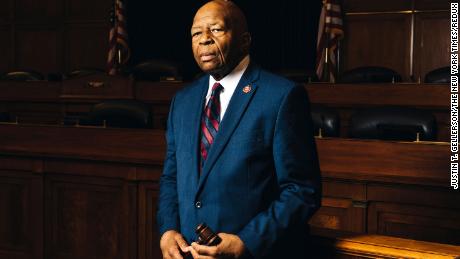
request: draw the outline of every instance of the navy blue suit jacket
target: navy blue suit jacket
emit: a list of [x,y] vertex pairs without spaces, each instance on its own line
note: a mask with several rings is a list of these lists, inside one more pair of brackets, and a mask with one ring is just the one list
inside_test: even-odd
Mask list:
[[[292,82],[261,69],[252,63],[243,75],[232,97],[200,175],[199,164],[200,118],[202,114],[210,76],[204,76],[176,94],[171,105],[166,133],[167,149],[163,174],[160,180],[160,191],[158,204],[157,221],[161,235],[168,230],[176,230],[182,233],[188,242],[196,241],[195,228],[199,223],[204,222],[217,232],[233,233],[239,236],[252,256],[258,258],[274,257],[287,251],[291,252],[298,258],[306,244],[307,221],[320,206],[321,190],[320,174],[307,94],[303,87],[297,86]],[[252,90],[246,93],[242,90],[246,86],[250,86]]]

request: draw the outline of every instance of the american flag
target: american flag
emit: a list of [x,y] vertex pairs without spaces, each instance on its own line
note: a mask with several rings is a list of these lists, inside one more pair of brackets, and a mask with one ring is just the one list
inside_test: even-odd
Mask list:
[[107,63],[107,73],[110,75],[115,75],[120,72],[122,65],[126,64],[130,56],[130,50],[128,44],[128,36],[126,28],[126,16],[124,15],[125,9],[122,0],[115,0],[114,6],[111,19],[111,27],[109,35],[109,49]]
[[336,82],[337,62],[337,51],[338,43],[344,36],[343,23],[340,4],[339,0],[323,0],[323,5],[319,22],[317,46],[316,73],[319,79],[328,78],[330,82]]

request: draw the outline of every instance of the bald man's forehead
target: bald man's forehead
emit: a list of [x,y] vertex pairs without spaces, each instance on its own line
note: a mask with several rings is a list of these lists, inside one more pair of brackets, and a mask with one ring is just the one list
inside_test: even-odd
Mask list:
[[193,22],[192,29],[196,27],[215,25],[215,24],[227,27],[231,26],[228,17],[226,16],[226,12],[225,12],[220,9],[212,8],[213,7],[209,8],[201,8],[197,13],[194,18]]
[[207,17],[222,18],[220,19],[228,20],[229,13],[227,8],[224,7],[224,6],[214,2],[209,2],[200,8],[195,15],[194,20],[201,19]]

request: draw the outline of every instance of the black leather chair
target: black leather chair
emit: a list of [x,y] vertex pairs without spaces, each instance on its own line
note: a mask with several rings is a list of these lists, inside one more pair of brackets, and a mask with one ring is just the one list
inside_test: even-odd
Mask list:
[[339,137],[340,133],[340,120],[338,112],[332,109],[324,107],[319,107],[313,106],[311,109],[311,115],[313,122],[314,128],[314,132],[315,136],[319,136],[319,129],[321,129],[321,136],[326,137]]
[[66,75],[67,79],[71,79],[74,78],[87,76],[97,74],[104,74],[106,73],[104,70],[95,68],[82,68],[73,71]]
[[429,72],[425,75],[424,82],[427,83],[450,83],[451,75],[450,67],[442,67],[437,69],[436,69]]
[[277,74],[281,75],[295,82],[302,82],[304,83],[317,82],[319,81],[315,72],[313,71],[308,71],[301,69],[283,69],[285,70],[281,70],[277,71]]
[[15,81],[29,81],[44,80],[45,78],[41,73],[34,71],[14,71],[6,73],[0,77],[0,80]]
[[159,81],[164,78],[170,78],[176,80],[180,80],[181,78],[180,72],[180,68],[178,64],[172,61],[164,60],[150,60],[139,64],[132,68],[131,72],[131,76],[136,80],[151,81]]
[[392,140],[402,140],[413,141],[417,139],[417,133],[419,133],[419,140],[431,141],[436,139],[437,129],[435,116],[428,112],[414,108],[400,107],[383,107],[379,108],[372,108],[357,112],[351,116],[349,134],[351,138],[373,139]]
[[0,122],[8,122],[10,121],[10,117],[9,113],[5,112],[0,112]]
[[339,83],[384,83],[401,82],[402,80],[401,76],[393,70],[388,68],[375,66],[364,66],[362,67],[358,67],[347,71],[343,73],[339,79]]
[[93,106],[87,118],[80,119],[80,125],[91,125],[100,126],[104,124],[104,120],[107,127],[128,128],[152,128],[152,114],[149,105],[139,101],[133,100],[108,100]]

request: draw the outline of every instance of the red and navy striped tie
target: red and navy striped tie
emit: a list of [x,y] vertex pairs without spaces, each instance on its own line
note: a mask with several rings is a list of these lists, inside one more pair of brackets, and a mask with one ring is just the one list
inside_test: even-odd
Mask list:
[[202,132],[200,149],[201,151],[201,166],[202,168],[206,159],[210,148],[219,129],[220,117],[221,108],[220,101],[220,93],[223,89],[222,85],[217,82],[213,85],[211,95],[205,108],[201,121],[201,134]]

